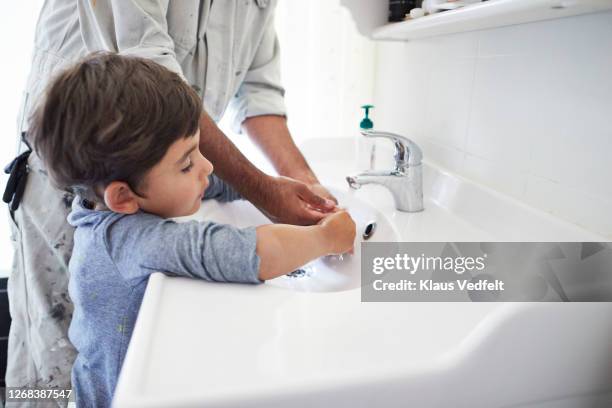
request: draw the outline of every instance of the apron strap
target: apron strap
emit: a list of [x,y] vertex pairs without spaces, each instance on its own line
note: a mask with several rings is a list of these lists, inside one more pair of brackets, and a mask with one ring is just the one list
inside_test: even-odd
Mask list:
[[29,171],[29,167],[27,163],[28,158],[32,151],[31,147],[27,141],[25,136],[25,132],[22,132],[22,141],[27,145],[28,149],[12,160],[4,169],[5,174],[10,174],[3,196],[3,201],[9,205],[9,210],[12,215],[18,208],[24,192],[27,180],[27,176]]

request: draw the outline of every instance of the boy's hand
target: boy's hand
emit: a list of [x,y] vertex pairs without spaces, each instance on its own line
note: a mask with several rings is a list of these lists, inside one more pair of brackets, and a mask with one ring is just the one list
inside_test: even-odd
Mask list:
[[323,230],[323,233],[328,246],[329,254],[341,254],[352,251],[356,232],[356,225],[346,210],[339,210],[328,215],[319,222]]

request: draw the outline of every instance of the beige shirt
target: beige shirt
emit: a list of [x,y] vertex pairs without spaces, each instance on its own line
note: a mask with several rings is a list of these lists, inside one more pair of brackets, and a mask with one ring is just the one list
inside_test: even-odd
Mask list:
[[215,121],[219,121],[229,105],[234,131],[239,132],[242,121],[248,117],[266,114],[286,115],[280,78],[279,46],[273,23],[275,0],[46,0],[42,8],[36,32],[32,66],[22,110],[27,115],[21,119],[21,130],[27,129],[27,116],[50,78],[56,70],[93,51],[103,50],[149,58],[180,74],[202,97],[205,109]]

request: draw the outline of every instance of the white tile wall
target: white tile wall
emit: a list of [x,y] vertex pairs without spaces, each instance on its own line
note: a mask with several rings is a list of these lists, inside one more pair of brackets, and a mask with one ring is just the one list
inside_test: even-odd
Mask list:
[[410,42],[378,43],[374,122],[377,128],[397,132],[416,139],[423,148],[426,158],[448,169],[589,229],[612,237],[612,12],[602,13],[432,38]]

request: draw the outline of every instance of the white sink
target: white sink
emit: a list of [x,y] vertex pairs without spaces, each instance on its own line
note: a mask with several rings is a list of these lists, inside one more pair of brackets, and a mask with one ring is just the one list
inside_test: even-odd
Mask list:
[[[612,390],[612,303],[406,303],[361,303],[358,253],[342,260],[325,259],[314,262],[309,276],[277,279],[262,285],[219,284],[154,274],[149,283],[117,387],[115,403],[120,407],[313,407],[414,407],[560,407],[601,406]],[[371,240],[424,241],[606,241],[610,238],[601,236],[538,211],[425,163],[425,212],[409,214],[396,211],[390,194],[380,186],[369,186],[350,192],[343,177],[355,171],[352,139],[310,140],[302,149],[316,173],[354,215],[361,230],[373,218],[379,227]],[[206,203],[198,216],[243,226],[269,222],[254,208],[245,202],[225,204]],[[384,149],[379,148],[379,157],[386,156]]]

